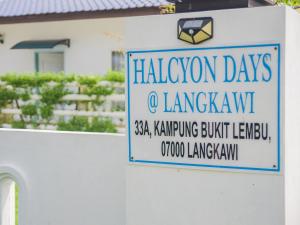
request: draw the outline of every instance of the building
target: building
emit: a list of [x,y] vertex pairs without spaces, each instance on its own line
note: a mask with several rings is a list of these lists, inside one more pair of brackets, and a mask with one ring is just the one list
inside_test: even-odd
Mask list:
[[124,66],[124,50],[123,37],[125,21],[123,17],[159,14],[161,6],[169,3],[165,0],[67,0],[0,0],[0,75],[9,72],[55,72],[64,71],[68,73],[91,74],[103,74],[110,70],[122,70]]

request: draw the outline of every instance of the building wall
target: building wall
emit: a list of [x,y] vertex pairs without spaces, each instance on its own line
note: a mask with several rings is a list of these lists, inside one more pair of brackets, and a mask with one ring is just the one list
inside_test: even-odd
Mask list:
[[123,23],[123,18],[109,18],[105,19],[96,19],[82,20],[64,21],[50,22],[28,23],[20,24],[0,25],[0,33],[4,35],[4,44],[0,44],[0,74],[8,72],[35,72],[35,61],[34,56],[35,50],[11,50],[10,48],[20,41],[44,39],[56,39],[67,38],[71,39],[71,48],[66,48],[60,46],[52,50],[60,51],[63,49],[65,53],[65,71],[68,73],[95,74],[103,74],[111,68],[111,52],[114,50],[119,50],[124,48],[123,41]]

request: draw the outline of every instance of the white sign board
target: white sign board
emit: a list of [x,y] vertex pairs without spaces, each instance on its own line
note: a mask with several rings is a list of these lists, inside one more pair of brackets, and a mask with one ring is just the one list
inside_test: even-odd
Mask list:
[[186,166],[265,171],[280,172],[280,44],[268,44],[178,49],[127,51],[127,89],[129,161],[134,163],[155,164],[163,164],[171,166]]

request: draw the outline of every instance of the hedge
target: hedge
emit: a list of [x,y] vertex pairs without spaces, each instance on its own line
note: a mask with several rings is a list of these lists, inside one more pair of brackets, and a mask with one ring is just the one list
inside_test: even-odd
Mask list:
[[[56,73],[8,73],[0,76],[0,125],[7,123],[16,128],[25,128],[29,125],[33,128],[39,128],[43,125],[55,125],[58,130],[64,130],[98,132],[116,132],[116,127],[110,118],[91,118],[74,116],[71,118],[60,118],[56,122],[53,113],[55,109],[69,105],[75,105],[75,110],[83,109],[87,111],[97,111],[101,105],[105,102],[105,97],[116,93],[120,93],[120,87],[124,83],[125,77],[123,72],[114,71],[110,71],[103,76],[97,75],[87,75]],[[21,111],[19,117],[1,114],[1,110],[6,108],[15,108]],[[71,94],[90,96],[89,100],[82,101],[78,100],[64,100],[64,97]],[[121,93],[125,91],[121,89]]]

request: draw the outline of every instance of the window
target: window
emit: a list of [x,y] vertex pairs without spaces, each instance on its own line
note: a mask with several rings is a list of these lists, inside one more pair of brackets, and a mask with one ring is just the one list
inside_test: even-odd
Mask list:
[[64,71],[64,53],[62,52],[40,52],[35,54],[35,64],[36,72],[59,72]]
[[116,71],[120,71],[124,69],[124,52],[122,51],[113,51],[112,54],[112,70]]

